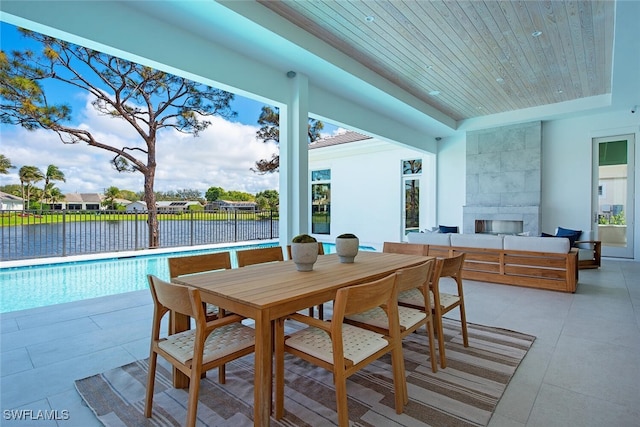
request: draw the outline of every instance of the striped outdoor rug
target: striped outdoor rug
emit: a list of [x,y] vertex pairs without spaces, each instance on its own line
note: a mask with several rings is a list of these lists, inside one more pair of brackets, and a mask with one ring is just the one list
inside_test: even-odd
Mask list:
[[[515,371],[536,337],[516,332],[473,324],[468,324],[470,345],[467,349],[463,347],[458,321],[446,320],[445,329],[448,366],[433,374],[426,356],[426,334],[417,332],[404,340],[404,351],[410,400],[402,415],[395,414],[390,361],[388,356],[351,377],[348,385],[350,420],[357,426],[486,426],[498,402]],[[148,364],[145,359],[76,382],[76,389],[105,426],[181,426],[186,418],[187,391],[173,388],[171,384],[171,369],[160,357],[154,400],[153,417],[147,420],[143,415],[145,388]],[[286,377],[285,417],[280,422],[272,418],[271,426],[324,426],[336,424],[335,397],[331,374],[288,354],[285,361]],[[253,354],[227,365],[227,382],[224,386],[217,383],[217,374],[213,371],[202,381],[198,410],[199,426],[251,426],[253,414]]]

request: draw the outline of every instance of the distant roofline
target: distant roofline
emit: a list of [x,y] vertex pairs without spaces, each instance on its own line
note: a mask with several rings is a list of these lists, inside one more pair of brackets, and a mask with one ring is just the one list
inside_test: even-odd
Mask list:
[[315,141],[309,145],[309,149],[324,148],[322,147],[333,146],[353,142],[365,140],[373,138],[370,136],[364,135],[357,132],[351,131],[346,131],[346,132],[338,134],[328,137],[320,139]]

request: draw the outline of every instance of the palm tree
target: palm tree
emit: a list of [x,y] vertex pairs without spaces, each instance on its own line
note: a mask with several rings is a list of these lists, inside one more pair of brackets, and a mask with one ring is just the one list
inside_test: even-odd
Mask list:
[[[25,201],[25,204],[23,206],[23,211],[25,208],[30,202],[30,194],[31,188],[33,183],[43,180],[45,176],[40,169],[35,166],[24,166],[20,168],[19,173],[20,180],[22,187],[22,197]],[[26,198],[24,197],[26,192]]]
[[64,199],[64,195],[60,190],[59,188],[55,187],[51,187],[48,195],[50,203],[54,204]]
[[47,170],[45,176],[45,183],[44,190],[42,194],[41,205],[44,203],[44,199],[50,191],[53,185],[50,186],[51,181],[60,181],[67,182],[64,173],[55,165],[52,164],[47,167]]
[[9,169],[12,169],[16,167],[11,163],[11,162],[9,158],[2,154],[0,154],[0,174],[7,174],[9,173]]
[[104,191],[104,199],[103,204],[106,206],[110,209],[115,209],[115,199],[119,197],[120,193],[120,191],[117,187],[113,186],[111,186]]

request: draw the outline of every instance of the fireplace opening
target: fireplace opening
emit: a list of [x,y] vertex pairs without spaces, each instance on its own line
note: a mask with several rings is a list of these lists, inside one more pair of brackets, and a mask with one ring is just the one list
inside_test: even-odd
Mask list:
[[475,233],[482,234],[518,234],[523,232],[524,221],[500,220],[475,220]]

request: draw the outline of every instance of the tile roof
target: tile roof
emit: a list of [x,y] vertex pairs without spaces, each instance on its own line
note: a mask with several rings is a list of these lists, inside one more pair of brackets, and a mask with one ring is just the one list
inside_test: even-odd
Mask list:
[[324,147],[338,145],[358,141],[369,139],[372,139],[372,137],[365,135],[352,131],[346,131],[346,132],[338,134],[328,137],[320,139],[315,141],[309,145],[309,149],[321,148]]
[[97,203],[101,203],[102,201],[100,194],[96,193],[70,193],[65,195],[65,201],[68,203],[88,202]]
[[5,200],[20,201],[20,202],[24,201],[22,198],[11,194],[0,191],[0,199]]

